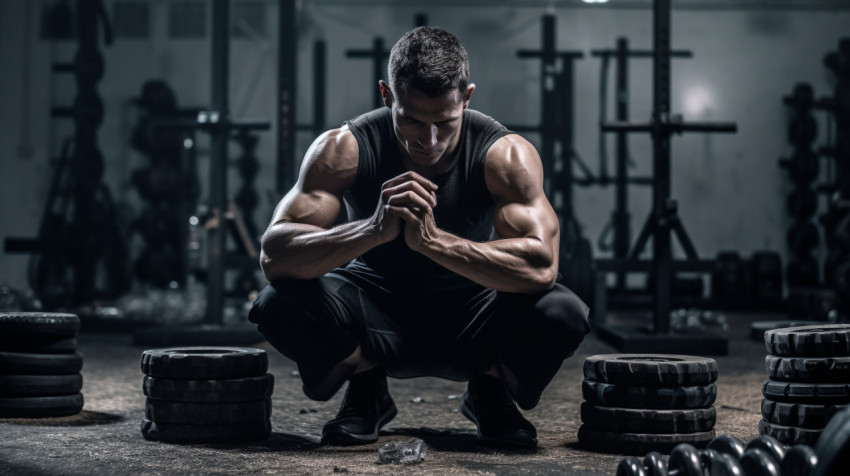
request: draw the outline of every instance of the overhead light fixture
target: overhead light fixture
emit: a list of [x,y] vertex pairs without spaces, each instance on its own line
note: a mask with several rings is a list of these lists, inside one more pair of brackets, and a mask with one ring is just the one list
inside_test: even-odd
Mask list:
[[584,3],[606,3],[609,1],[607,0],[583,0]]

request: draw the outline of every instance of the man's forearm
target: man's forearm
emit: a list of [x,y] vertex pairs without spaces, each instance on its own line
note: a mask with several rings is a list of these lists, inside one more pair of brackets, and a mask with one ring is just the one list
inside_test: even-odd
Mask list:
[[500,291],[519,293],[533,293],[545,291],[552,288],[557,277],[557,264],[556,251],[548,249],[545,243],[535,238],[515,238],[484,242],[473,242],[442,231],[439,236],[425,242],[419,251],[434,261],[452,271],[488,288]]
[[316,278],[346,263],[384,242],[369,219],[345,223],[329,229],[298,223],[284,222],[271,226],[262,237],[261,266],[268,281],[284,278],[303,279]]

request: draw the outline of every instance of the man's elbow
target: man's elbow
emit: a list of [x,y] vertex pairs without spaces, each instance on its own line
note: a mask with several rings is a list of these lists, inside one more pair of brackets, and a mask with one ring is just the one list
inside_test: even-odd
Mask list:
[[555,285],[558,275],[557,267],[551,266],[539,270],[532,282],[532,292],[536,293],[539,292],[545,292],[551,290]]

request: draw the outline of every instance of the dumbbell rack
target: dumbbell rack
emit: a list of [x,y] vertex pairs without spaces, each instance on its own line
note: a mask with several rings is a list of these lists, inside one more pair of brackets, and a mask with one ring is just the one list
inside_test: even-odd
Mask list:
[[[651,328],[610,326],[606,324],[596,325],[599,337],[623,352],[681,353],[718,355],[727,353],[728,341],[725,336],[704,333],[697,335],[678,335],[670,332],[672,296],[671,289],[674,272],[680,270],[710,272],[713,266],[712,261],[700,260],[678,216],[676,201],[671,198],[670,141],[672,135],[687,132],[734,133],[738,129],[735,123],[702,123],[684,122],[680,116],[670,115],[671,66],[671,0],[654,0],[653,8],[654,26],[653,65],[653,114],[649,123],[603,123],[602,131],[651,133],[653,143],[653,156],[654,180],[652,209],[628,260],[616,260],[615,266],[636,270],[649,270],[655,279],[654,294],[653,324]],[[671,233],[675,233],[688,258],[684,263],[673,262]],[[652,261],[646,262],[638,259],[650,236],[653,240]]]

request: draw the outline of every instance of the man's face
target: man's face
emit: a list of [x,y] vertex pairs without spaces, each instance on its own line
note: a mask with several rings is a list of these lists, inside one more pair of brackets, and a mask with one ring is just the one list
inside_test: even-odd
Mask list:
[[[436,97],[430,97],[414,87],[406,86],[399,89],[396,94],[389,97],[395,133],[401,148],[406,152],[414,165],[421,167],[431,167],[437,165],[440,160],[453,152],[458,141],[462,123],[462,113],[468,104],[468,100],[473,86],[471,85],[465,98],[459,91],[455,90]],[[382,88],[389,94],[388,88]]]

